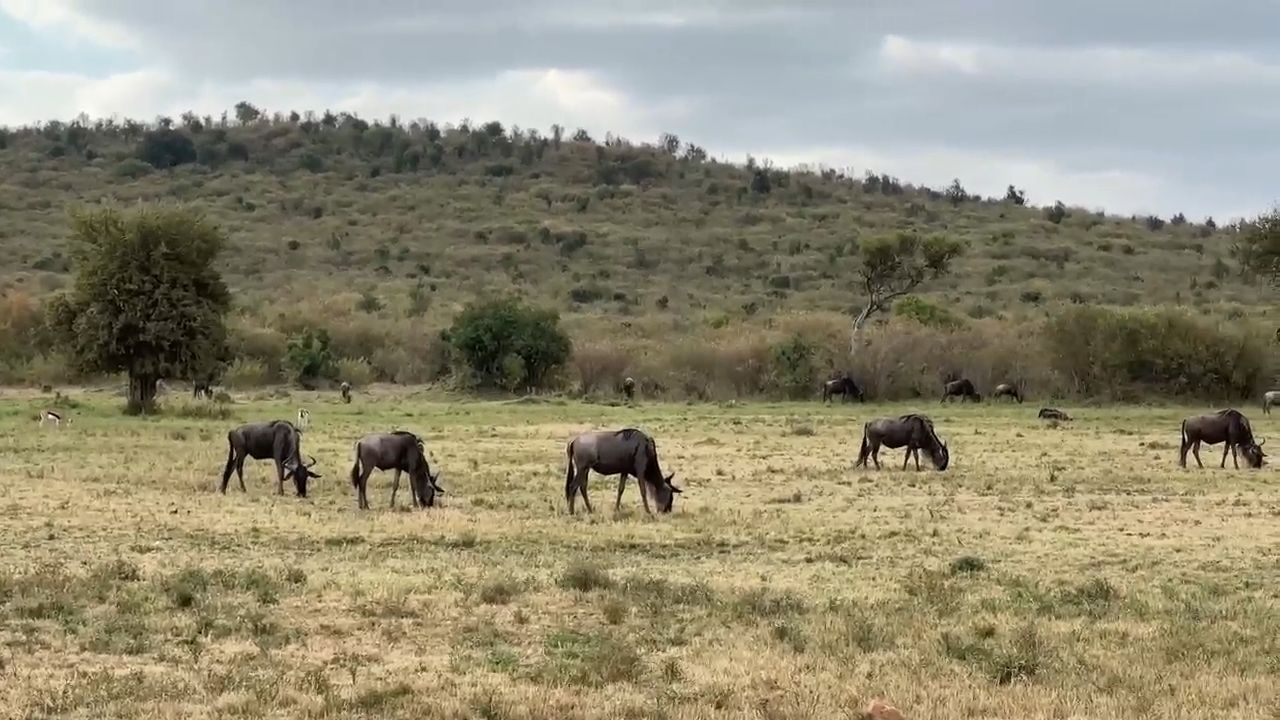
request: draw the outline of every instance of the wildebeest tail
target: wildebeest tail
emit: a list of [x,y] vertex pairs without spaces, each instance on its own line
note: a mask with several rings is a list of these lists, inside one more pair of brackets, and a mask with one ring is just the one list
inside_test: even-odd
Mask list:
[[855,464],[855,467],[865,465],[867,459],[870,453],[870,450],[868,438],[870,423],[866,423],[864,426],[864,433],[862,437],[858,459]]
[[235,459],[235,453],[234,446],[229,436],[228,441],[228,456],[222,479],[223,487],[228,482],[234,467]]
[[360,445],[358,441],[355,446],[355,459],[350,473],[350,477],[353,487],[358,487],[360,472]]
[[566,490],[572,485],[574,478],[574,463],[573,459],[574,445],[574,441],[572,441],[567,445],[566,452],[567,460],[566,483]]

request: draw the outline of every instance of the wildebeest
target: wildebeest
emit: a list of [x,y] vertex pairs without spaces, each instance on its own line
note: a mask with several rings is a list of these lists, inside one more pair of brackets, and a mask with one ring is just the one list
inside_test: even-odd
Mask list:
[[1038,414],[1038,418],[1044,420],[1067,421],[1071,421],[1072,419],[1068,414],[1061,410],[1054,408],[1042,408]]
[[310,469],[317,463],[313,456],[309,463],[303,464],[300,451],[301,435],[297,428],[286,421],[277,420],[264,422],[245,424],[228,432],[229,452],[219,491],[225,494],[233,468],[237,476],[242,491],[246,491],[243,479],[243,465],[246,457],[258,460],[273,459],[277,473],[277,495],[283,494],[283,484],[286,477],[291,477],[295,485],[297,496],[306,498],[308,479],[323,477]]
[[962,403],[967,399],[975,403],[981,401],[981,396],[976,391],[972,382],[967,379],[959,379],[953,381],[947,382],[944,387],[944,393],[940,401],[944,402],[950,398],[959,397]]
[[841,376],[824,382],[822,388],[822,402],[829,402],[834,395],[840,395],[846,403],[851,398],[855,398],[861,402],[865,400],[864,394],[853,379],[845,374]]
[[351,403],[351,386],[349,382],[343,381],[340,385],[340,392],[344,403]]
[[1263,398],[1263,408],[1264,414],[1270,414],[1270,410],[1273,405],[1280,404],[1280,390],[1272,390],[1264,393]]
[[212,398],[214,393],[213,388],[214,383],[212,378],[199,378],[192,380],[192,397],[197,399],[201,397]]
[[892,449],[907,448],[904,458],[903,471],[907,468],[908,461],[914,457],[917,471],[920,469],[919,451],[923,449],[937,470],[946,470],[949,464],[949,448],[936,434],[932,422],[926,415],[908,414],[895,418],[882,418],[866,423],[857,462],[854,467],[865,466],[869,456],[879,470],[881,466],[877,458],[881,445]]
[[655,442],[649,435],[632,427],[617,431],[600,431],[583,433],[571,439],[566,448],[567,462],[565,494],[569,512],[574,515],[576,495],[580,493],[588,512],[594,512],[587,494],[587,482],[590,470],[602,475],[620,475],[615,511],[619,509],[628,476],[634,476],[638,479],[645,510],[652,516],[649,499],[653,498],[659,512],[668,513],[673,509],[674,495],[683,492],[671,482],[674,474],[662,475]]
[[355,459],[350,476],[357,495],[359,509],[369,509],[367,494],[367,481],[373,470],[394,470],[390,507],[395,508],[395,499],[402,472],[408,472],[413,502],[416,507],[433,507],[436,494],[446,492],[438,484],[440,473],[432,476],[423,441],[415,434],[405,431],[396,431],[391,433],[374,433],[363,436],[355,445]]
[[304,408],[300,408],[298,411],[298,428],[304,432],[309,426],[310,412]]
[[1017,386],[1009,383],[1001,383],[996,386],[992,393],[993,400],[999,398],[1008,397],[1016,401],[1021,404],[1023,402],[1023,398]]
[[1220,467],[1224,469],[1228,452],[1232,457],[1234,467],[1239,468],[1237,450],[1245,456],[1247,464],[1253,468],[1261,468],[1265,454],[1261,449],[1262,443],[1256,442],[1248,419],[1236,409],[1228,408],[1213,414],[1188,417],[1182,421],[1179,465],[1186,468],[1186,455],[1190,448],[1199,467],[1204,468],[1198,452],[1201,442],[1211,445],[1226,442]]
[[628,376],[623,380],[622,387],[623,392],[628,402],[633,401],[635,389],[636,384],[633,378]]

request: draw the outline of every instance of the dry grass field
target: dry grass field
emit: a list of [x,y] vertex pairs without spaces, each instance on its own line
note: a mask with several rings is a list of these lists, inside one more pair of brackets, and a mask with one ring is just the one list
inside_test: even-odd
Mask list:
[[[61,429],[35,427],[34,414],[49,398],[5,390],[0,416],[0,716],[38,718],[372,717],[413,718],[855,718],[874,697],[886,698],[912,718],[1273,718],[1280,711],[1279,498],[1275,471],[1218,470],[1219,450],[1203,453],[1210,470],[1181,470],[1176,465],[1178,420],[1193,408],[1071,408],[1077,422],[1053,429],[1035,421],[1036,404],[996,406],[759,404],[602,406],[567,402],[463,402],[402,389],[358,396],[350,406],[313,394],[238,396],[223,419],[174,398],[165,417],[124,418],[115,391],[79,391],[64,403],[75,422]],[[632,485],[615,515],[613,481],[592,476],[594,516],[569,517],[563,508],[564,442],[574,431],[625,425],[647,428],[683,491],[672,515],[649,520]],[[226,429],[240,421],[294,416],[301,405],[313,413],[304,445],[324,475],[308,500],[275,496],[269,462],[251,465],[247,493],[214,491],[226,454]],[[348,479],[353,440],[364,432],[396,428],[419,430],[444,474],[442,505],[429,511],[388,510],[389,473],[371,480],[372,512],[357,512]],[[945,473],[897,471],[897,451],[883,472],[851,470],[863,421],[913,408],[929,413],[952,449],[953,467]],[[1280,423],[1246,408],[1263,438]]]

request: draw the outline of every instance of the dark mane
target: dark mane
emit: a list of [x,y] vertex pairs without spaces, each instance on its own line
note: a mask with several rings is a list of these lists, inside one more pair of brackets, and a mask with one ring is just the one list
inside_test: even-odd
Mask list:
[[625,428],[615,432],[615,436],[616,436],[624,440],[630,440],[637,436],[644,436],[643,432],[634,428]]

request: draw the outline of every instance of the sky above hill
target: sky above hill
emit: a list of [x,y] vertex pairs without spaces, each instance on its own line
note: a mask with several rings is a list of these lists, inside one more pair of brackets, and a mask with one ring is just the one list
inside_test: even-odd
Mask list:
[[150,118],[190,111],[218,114],[243,99],[269,110],[348,110],[370,119],[390,115],[455,122],[466,118],[545,129],[553,123],[650,142],[666,131],[704,146],[716,157],[741,162],[748,153],[786,166],[799,163],[878,171],[941,188],[957,176],[971,192],[1000,196],[1010,182],[1024,188],[1036,205],[1055,201],[1124,213],[1232,217],[1257,214],[1280,202],[1280,0],[970,0],[543,0],[309,0],[180,0],[0,0],[0,124],[16,125],[86,114]]

